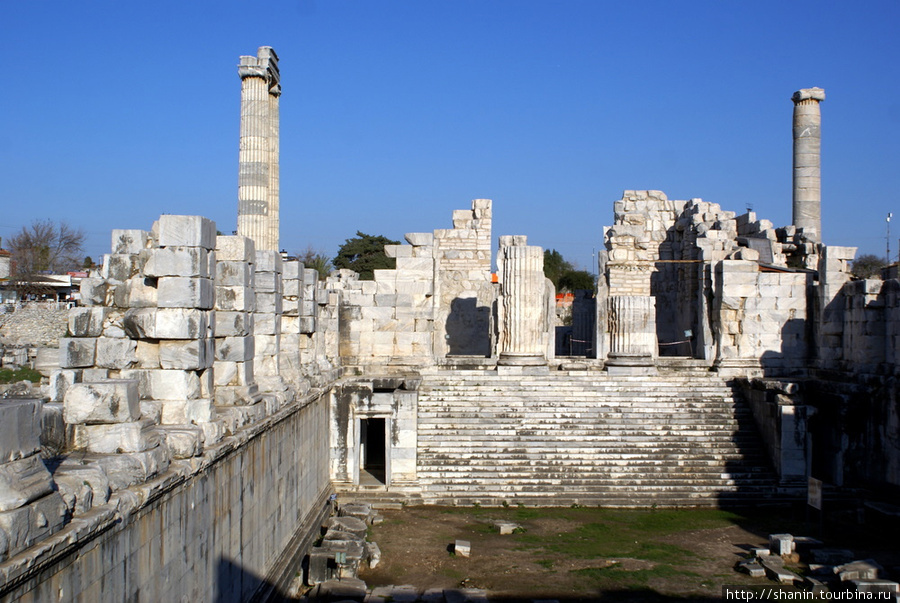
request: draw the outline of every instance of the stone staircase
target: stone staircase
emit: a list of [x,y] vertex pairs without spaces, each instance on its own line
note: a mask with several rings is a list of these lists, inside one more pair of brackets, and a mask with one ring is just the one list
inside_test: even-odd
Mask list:
[[542,375],[498,375],[496,371],[458,370],[425,373],[419,392],[418,419],[418,477],[423,501],[429,504],[468,505],[592,505],[633,507],[741,505],[776,500],[782,495],[748,407],[736,399],[727,383],[713,373],[671,371],[655,376],[612,376],[596,371],[557,371]]

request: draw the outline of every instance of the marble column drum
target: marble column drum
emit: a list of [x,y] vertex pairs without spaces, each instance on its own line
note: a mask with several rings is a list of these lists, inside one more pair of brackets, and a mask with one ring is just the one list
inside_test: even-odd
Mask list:
[[[542,324],[545,277],[543,271],[543,251],[541,247],[524,245],[524,237],[502,237],[500,250],[502,270],[501,295],[502,313],[498,364],[508,366],[537,366],[547,364],[542,344]],[[518,238],[522,244],[509,244]]]

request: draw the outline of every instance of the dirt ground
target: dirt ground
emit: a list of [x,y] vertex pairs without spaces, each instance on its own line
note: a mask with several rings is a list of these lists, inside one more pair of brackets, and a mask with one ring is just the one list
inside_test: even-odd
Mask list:
[[[491,600],[513,601],[543,599],[566,601],[606,600],[663,601],[675,598],[720,599],[723,585],[759,585],[767,582],[735,572],[734,567],[752,547],[766,546],[773,515],[763,513],[752,520],[743,515],[714,510],[638,511],[591,509],[526,509],[522,508],[474,509],[415,507],[383,512],[384,522],[371,528],[370,539],[380,545],[382,560],[375,569],[364,569],[360,575],[369,587],[410,584],[420,589],[464,587],[486,589]],[[494,521],[513,521],[523,528],[512,535],[501,535]],[[455,540],[471,542],[471,556],[467,558],[452,553]],[[783,531],[801,535],[806,524],[785,522]]]

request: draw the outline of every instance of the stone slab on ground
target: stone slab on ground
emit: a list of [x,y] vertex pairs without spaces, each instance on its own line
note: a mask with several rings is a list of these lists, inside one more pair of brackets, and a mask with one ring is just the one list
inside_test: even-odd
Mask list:
[[900,593],[900,584],[891,580],[883,579],[857,579],[848,581],[856,593]]
[[326,522],[324,527],[327,529],[335,529],[353,534],[360,538],[364,539],[368,529],[365,522],[355,517],[331,517]]
[[455,555],[462,557],[470,557],[471,551],[471,545],[470,541],[462,540],[456,540],[453,547]]
[[762,578],[766,576],[766,572],[761,564],[754,560],[747,560],[739,563],[736,569],[741,572],[745,573],[754,578]]
[[339,580],[333,579],[327,580],[320,583],[309,593],[309,599],[318,603],[338,602],[344,600],[351,600],[360,602],[364,601],[367,593],[365,581],[353,578],[345,578]]
[[779,558],[775,558],[771,557],[759,557],[759,563],[764,569],[769,578],[781,584],[793,584],[802,582],[803,579],[798,575],[784,568],[783,564]]
[[865,560],[857,560],[835,567],[833,571],[839,577],[842,582],[846,581],[864,579],[878,579],[883,571],[883,567],[873,559],[867,559]]

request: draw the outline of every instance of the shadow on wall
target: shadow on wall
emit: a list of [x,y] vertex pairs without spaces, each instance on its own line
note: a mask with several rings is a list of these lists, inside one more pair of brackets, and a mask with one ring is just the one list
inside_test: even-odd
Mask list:
[[807,339],[812,336],[808,331],[807,320],[794,318],[786,321],[782,326],[780,332],[780,351],[770,350],[765,351],[760,357],[760,362],[765,378],[781,378],[800,377],[804,374],[808,361],[808,354]]
[[446,321],[446,331],[445,335],[448,349],[448,355],[484,356],[489,358],[491,354],[490,337],[490,308],[485,306],[477,306],[477,298],[458,298],[451,302],[450,312]]
[[269,593],[269,596],[276,595],[271,600],[282,600],[275,587],[264,579],[247,570],[234,561],[220,556],[217,567],[216,594],[214,599],[215,603],[235,603],[253,600],[260,600],[264,593]]

